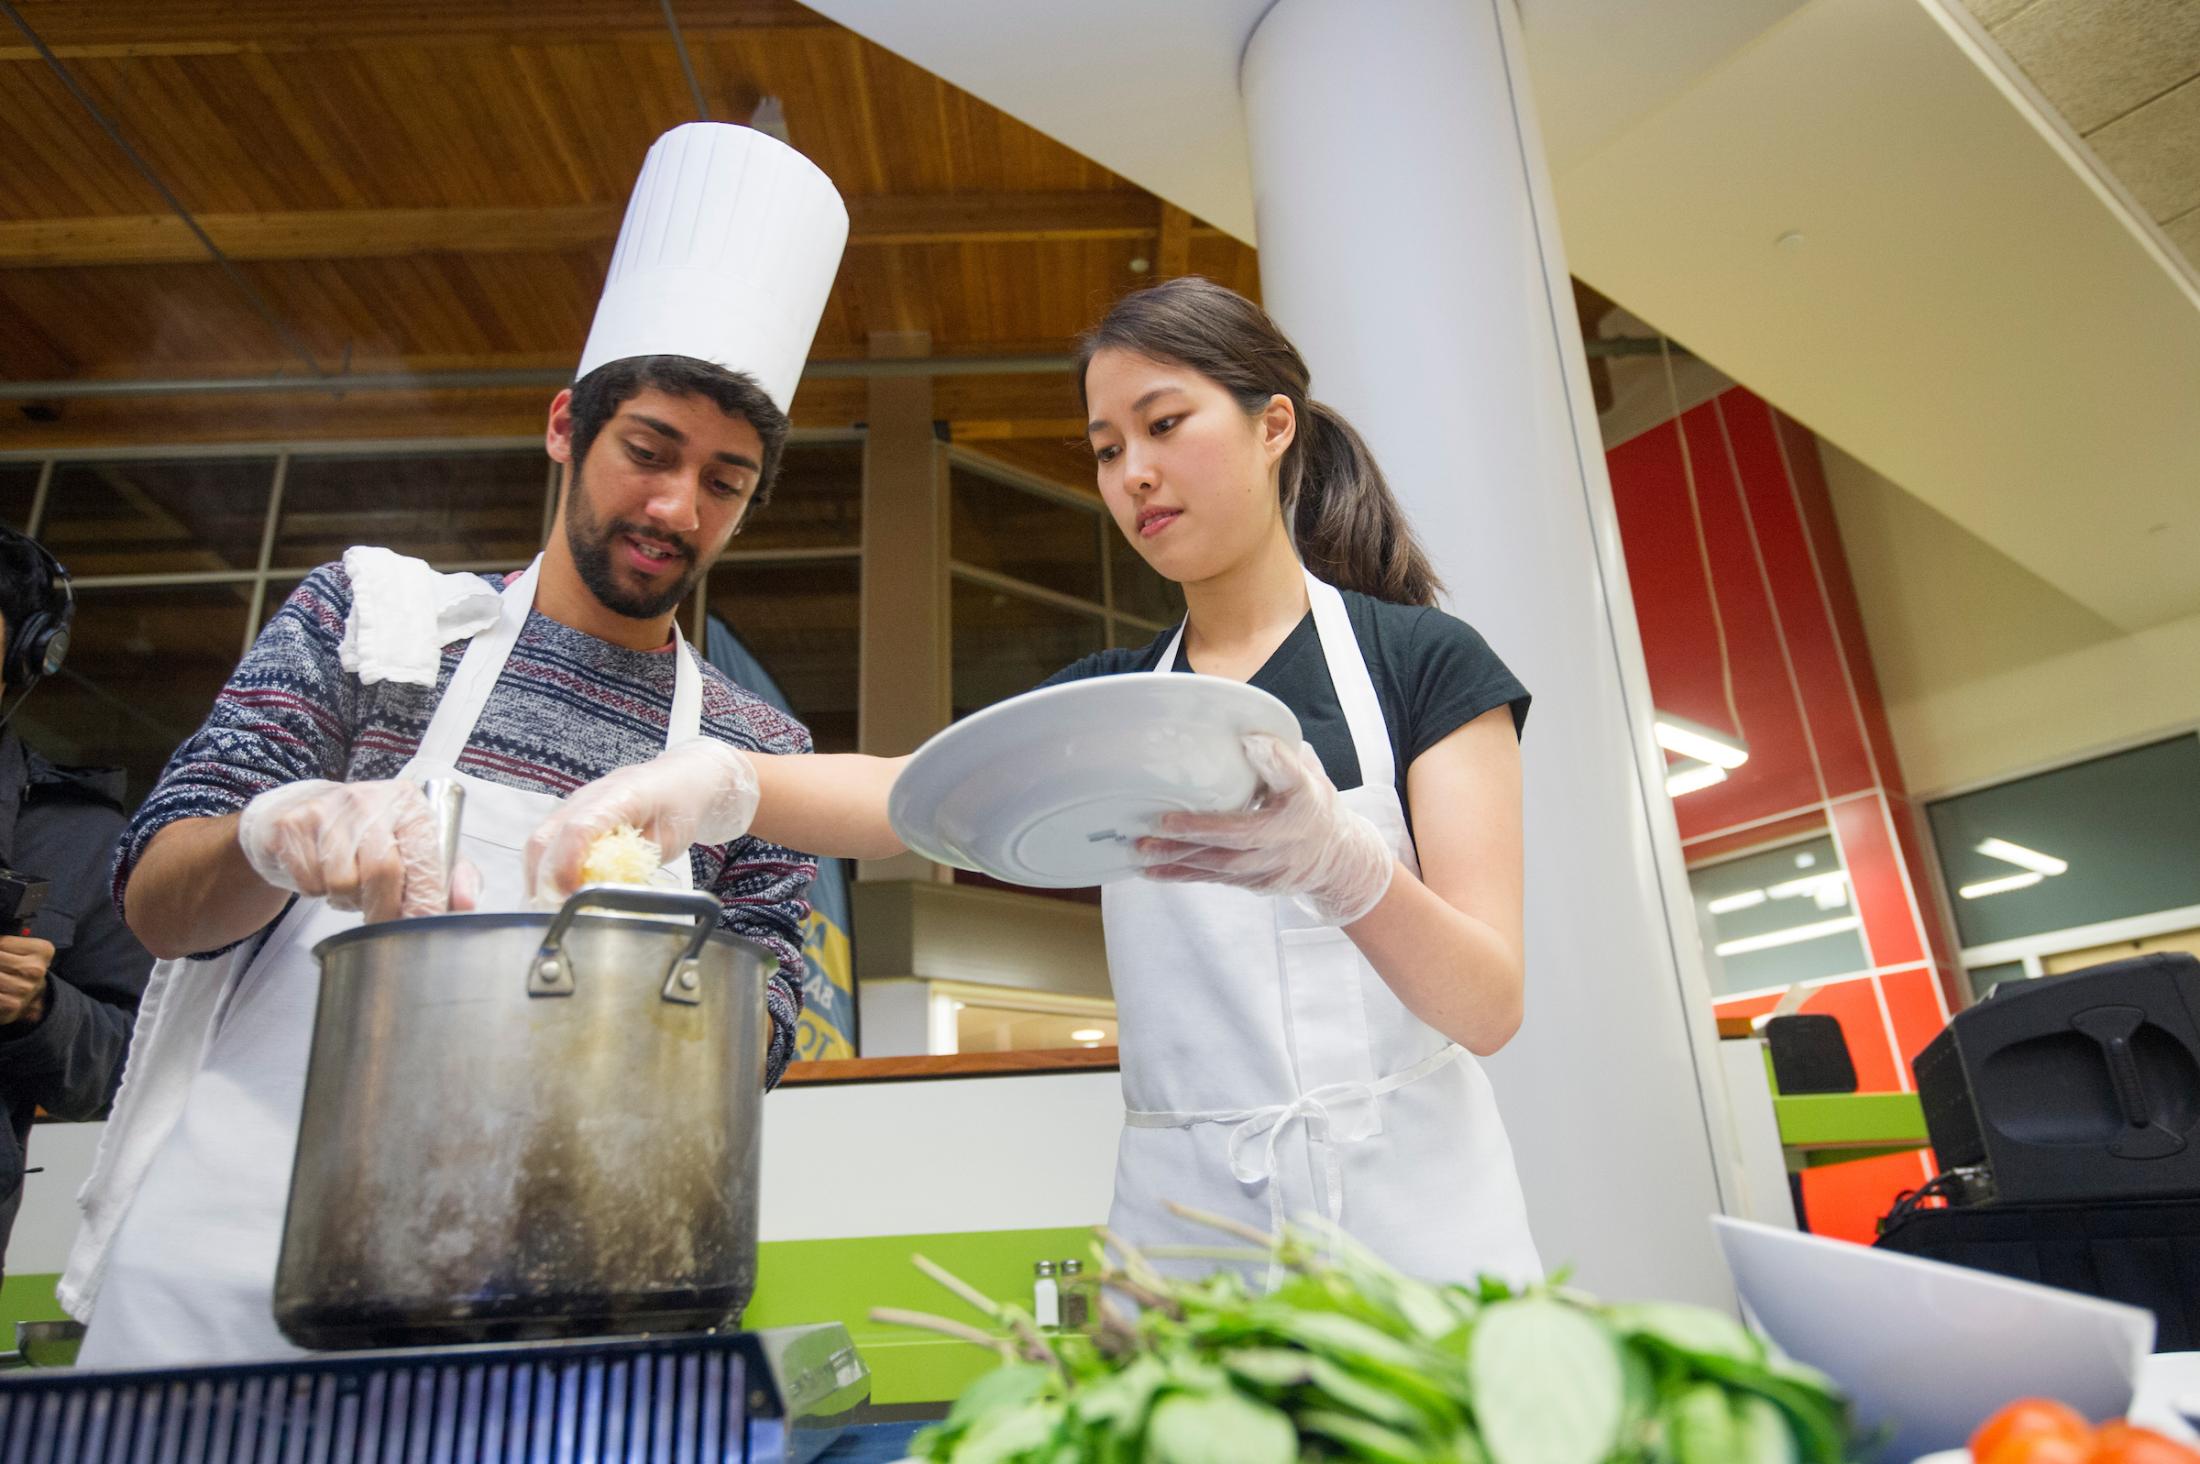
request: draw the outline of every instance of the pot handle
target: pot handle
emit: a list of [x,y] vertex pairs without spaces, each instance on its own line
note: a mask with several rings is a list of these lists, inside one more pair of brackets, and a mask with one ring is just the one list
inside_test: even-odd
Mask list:
[[669,968],[661,995],[665,1001],[696,1006],[701,1000],[699,956],[722,911],[716,898],[704,892],[661,890],[632,886],[586,885],[567,899],[554,918],[531,964],[528,975],[528,992],[531,997],[566,997],[574,992],[574,972],[562,942],[574,920],[586,910],[622,914],[687,916],[695,921],[687,946]]

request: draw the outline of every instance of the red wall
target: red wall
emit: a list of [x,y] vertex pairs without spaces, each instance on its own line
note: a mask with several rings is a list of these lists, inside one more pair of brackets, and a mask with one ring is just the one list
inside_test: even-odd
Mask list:
[[[1904,788],[1812,434],[1738,387],[1610,451],[1608,462],[1654,701],[1661,710],[1742,735],[1751,756],[1722,783],[1681,796],[1674,806],[1690,865],[1830,828],[1849,872],[1871,970],[1814,987],[1802,1009],[1839,1019],[1865,1091],[1911,1090],[1910,1061],[1963,1000],[1947,919],[1933,891],[1920,819]],[[1928,1152],[1813,1169],[1803,1179],[1811,1229],[1865,1241],[1897,1193],[1931,1174]],[[1778,992],[1720,1001],[1719,1014],[1757,1016],[1776,1004]]]

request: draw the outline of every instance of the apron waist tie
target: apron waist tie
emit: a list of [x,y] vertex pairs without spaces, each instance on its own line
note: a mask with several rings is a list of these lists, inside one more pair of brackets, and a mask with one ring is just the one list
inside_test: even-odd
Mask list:
[[[1453,1042],[1408,1068],[1370,1082],[1338,1082],[1311,1089],[1287,1103],[1251,1108],[1196,1111],[1125,1111],[1125,1122],[1128,1127],[1147,1129],[1189,1128],[1206,1122],[1232,1125],[1228,1149],[1232,1175],[1244,1184],[1267,1185],[1273,1234],[1281,1237],[1286,1223],[1281,1186],[1275,1182],[1277,1152],[1286,1130],[1294,1123],[1303,1123],[1318,1144],[1318,1159],[1322,1172],[1322,1217],[1333,1226],[1341,1223],[1343,1184],[1341,1169],[1331,1138],[1333,1126],[1330,1104],[1372,1104],[1377,1097],[1421,1080],[1455,1061],[1465,1049]],[[1280,1267],[1270,1266],[1271,1290],[1279,1276]]]

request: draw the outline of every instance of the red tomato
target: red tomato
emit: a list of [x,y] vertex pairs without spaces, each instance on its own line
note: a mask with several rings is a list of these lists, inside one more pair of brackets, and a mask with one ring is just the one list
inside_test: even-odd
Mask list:
[[[1990,1464],[1997,1452],[2013,1442],[2037,1438],[2057,1439],[2081,1445],[2089,1443],[2093,1431],[2084,1417],[2065,1405],[2049,1399],[2027,1398],[2011,1403],[1989,1418],[1970,1439],[1970,1451],[1976,1464]],[[2027,1464],[2029,1456],[2021,1459],[2014,1455],[2003,1464]]]
[[2200,1453],[2156,1432],[2120,1421],[2105,1424],[2095,1435],[2091,1458],[2092,1464],[2200,1464]]
[[2073,1438],[2061,1433],[2038,1433],[2012,1435],[2000,1442],[1991,1453],[1980,1458],[1977,1464],[2094,1464],[2098,1457],[2094,1454],[2090,1438]]

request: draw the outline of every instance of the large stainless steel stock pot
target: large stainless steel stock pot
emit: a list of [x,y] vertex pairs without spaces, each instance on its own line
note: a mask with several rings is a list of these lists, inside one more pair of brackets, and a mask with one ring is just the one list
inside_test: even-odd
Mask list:
[[710,894],[598,886],[580,890],[555,914],[452,914],[369,925],[322,941],[319,1004],[275,1297],[276,1321],[303,1347],[388,1346],[543,1336],[708,1328],[736,1321],[754,1286],[766,982],[776,963],[766,948],[715,931],[720,906]]

